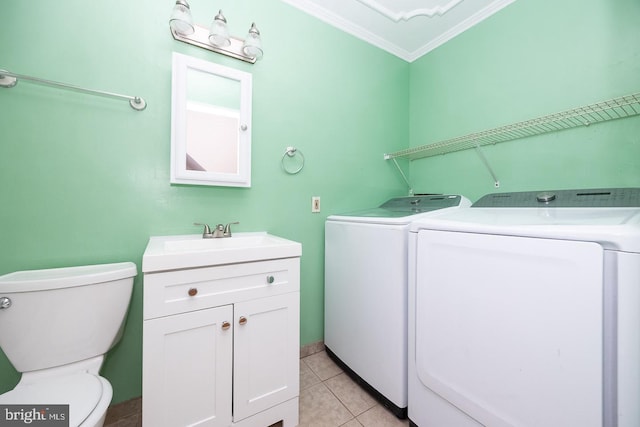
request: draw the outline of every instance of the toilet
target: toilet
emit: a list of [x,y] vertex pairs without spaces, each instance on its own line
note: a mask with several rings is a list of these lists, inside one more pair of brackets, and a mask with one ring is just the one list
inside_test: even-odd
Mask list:
[[120,263],[16,272],[0,276],[0,346],[12,364],[23,375],[13,390],[0,395],[0,405],[69,405],[69,427],[102,427],[112,396],[112,388],[109,382],[99,374],[106,353],[117,343],[121,336],[137,271],[135,263]]

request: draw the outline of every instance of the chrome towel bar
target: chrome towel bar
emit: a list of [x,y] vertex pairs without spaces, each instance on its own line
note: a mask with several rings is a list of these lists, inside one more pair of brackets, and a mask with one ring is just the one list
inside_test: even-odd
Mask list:
[[88,94],[108,97],[128,100],[131,107],[138,111],[144,110],[147,104],[143,98],[136,96],[131,96],[99,90],[89,89],[74,85],[19,74],[0,69],[0,87],[9,88],[13,87],[17,84],[18,80],[23,80],[46,85],[75,91]]

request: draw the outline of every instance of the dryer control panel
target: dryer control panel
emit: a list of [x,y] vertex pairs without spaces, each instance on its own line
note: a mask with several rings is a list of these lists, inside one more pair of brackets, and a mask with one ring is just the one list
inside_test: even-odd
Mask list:
[[547,191],[535,191],[500,193],[493,193],[483,196],[470,207],[497,208],[515,207],[522,208],[549,207],[569,208],[574,207],[640,207],[640,188],[607,188],[602,189],[559,190]]

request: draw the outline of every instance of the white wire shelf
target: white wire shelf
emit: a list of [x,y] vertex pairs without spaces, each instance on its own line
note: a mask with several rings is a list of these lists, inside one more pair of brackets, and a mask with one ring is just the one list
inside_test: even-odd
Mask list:
[[636,93],[585,106],[528,120],[438,142],[411,148],[383,155],[385,159],[404,158],[411,160],[439,155],[448,153],[527,137],[577,127],[588,126],[597,123],[640,115],[640,93]]

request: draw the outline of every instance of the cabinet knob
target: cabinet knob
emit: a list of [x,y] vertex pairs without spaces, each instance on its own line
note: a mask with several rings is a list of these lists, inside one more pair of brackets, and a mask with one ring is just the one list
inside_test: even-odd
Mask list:
[[229,329],[231,325],[230,322],[226,321],[223,321],[222,324],[222,330],[227,330]]
[[241,325],[245,325],[247,322],[247,318],[243,316],[242,315],[239,319],[239,324]]
[[274,283],[275,279],[274,276],[270,275],[266,277],[268,278],[266,279],[268,284],[270,284]]
[[188,295],[193,297],[193,296],[197,295],[198,291],[197,288],[190,288],[188,291]]

